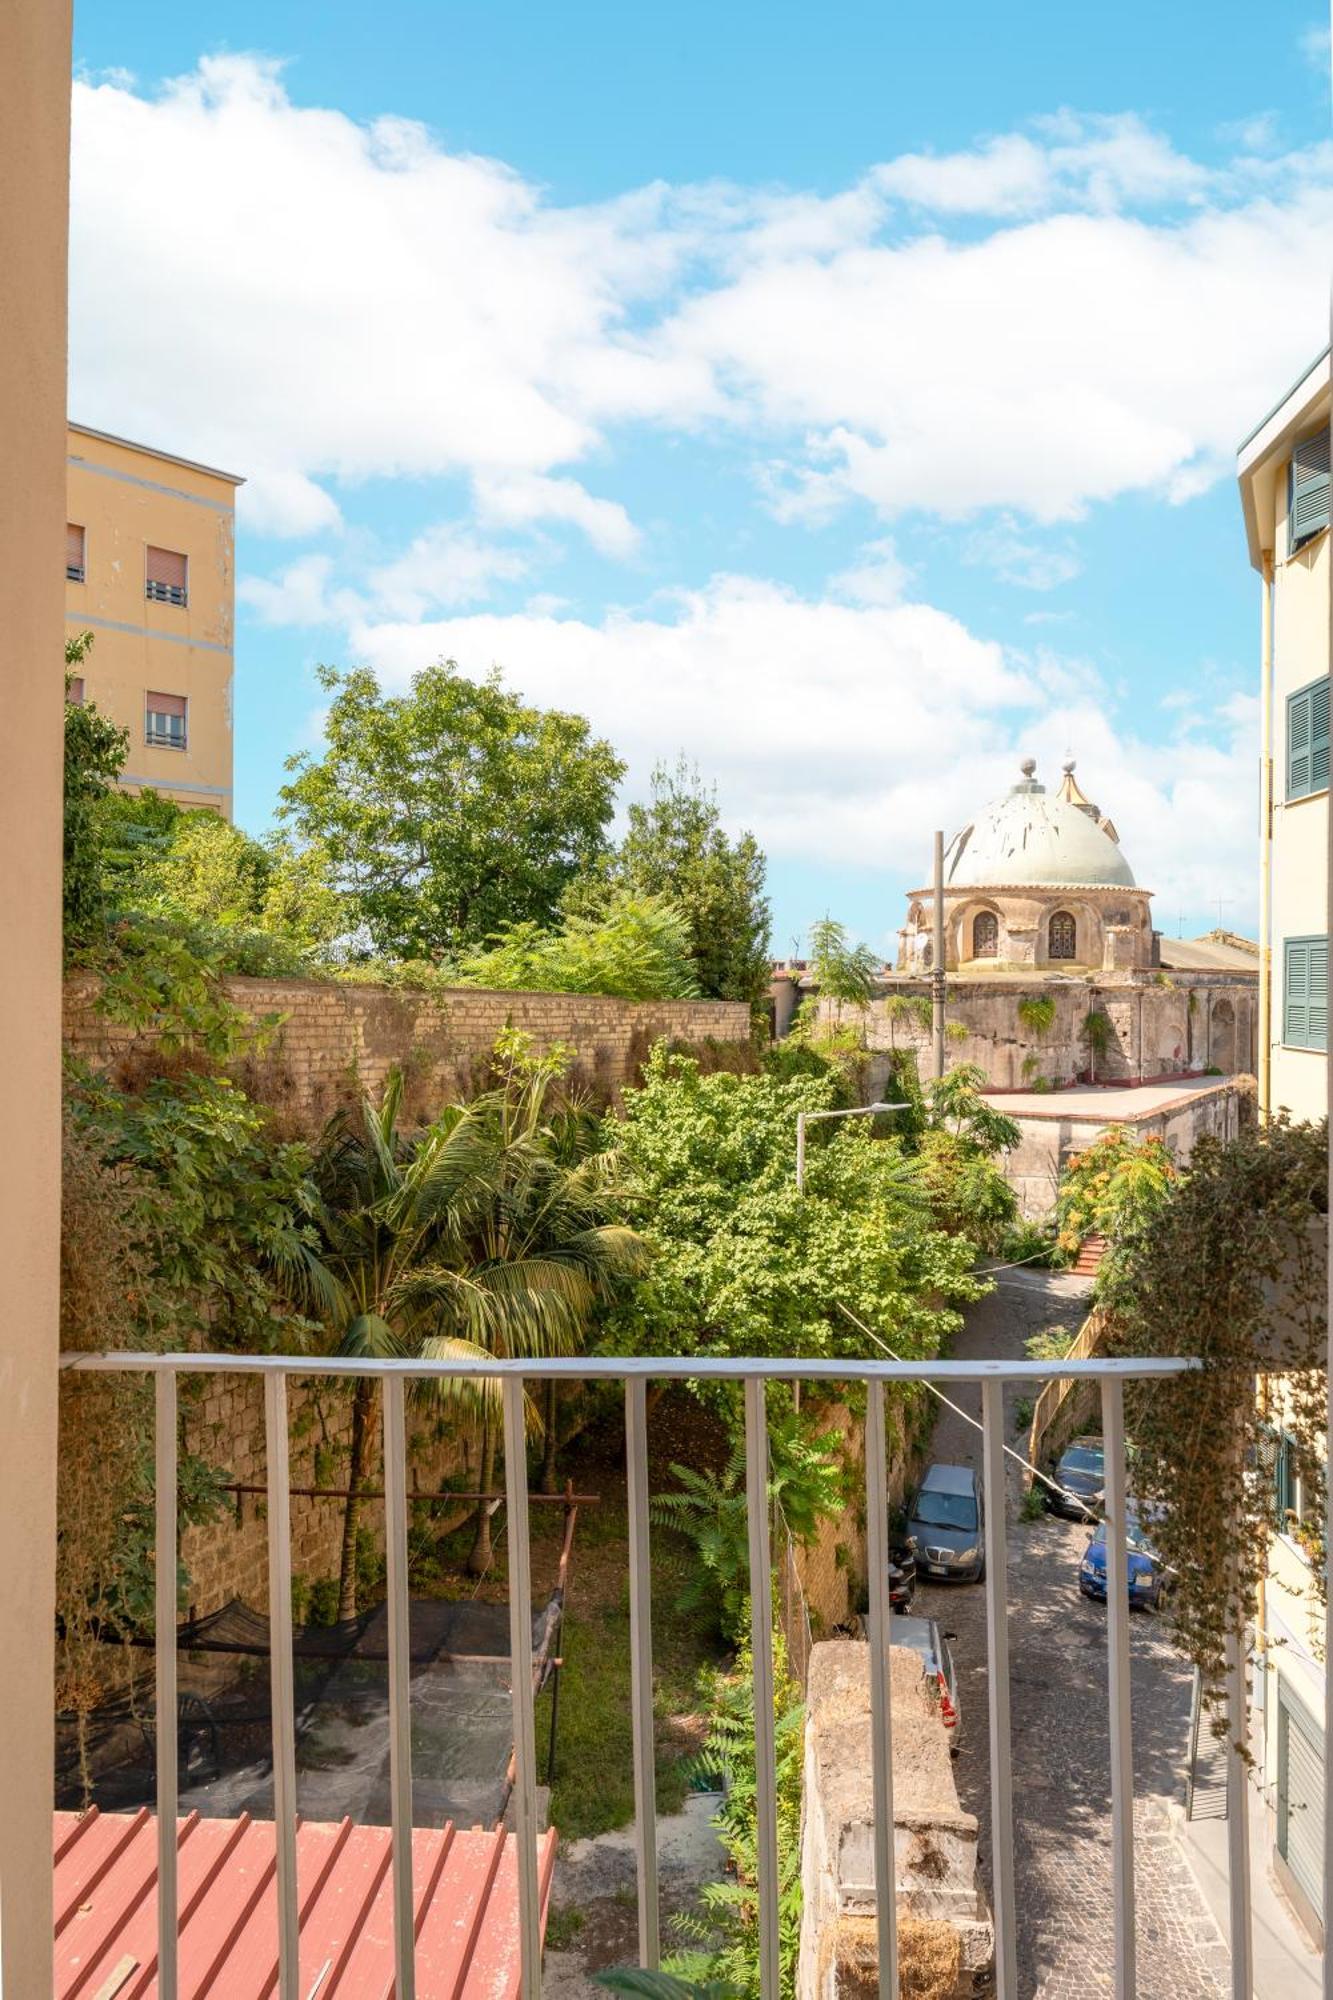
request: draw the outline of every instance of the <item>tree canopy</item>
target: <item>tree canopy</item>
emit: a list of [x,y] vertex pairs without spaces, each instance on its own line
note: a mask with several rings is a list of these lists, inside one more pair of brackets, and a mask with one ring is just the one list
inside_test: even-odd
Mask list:
[[929,1356],[959,1321],[951,1305],[979,1295],[970,1273],[974,1245],[937,1227],[918,1165],[895,1140],[873,1140],[862,1119],[825,1126],[809,1151],[805,1196],[797,1192],[794,1175],[796,1112],[830,1108],[839,1100],[839,1080],[831,1066],[785,1075],[704,1074],[695,1060],[670,1054],[659,1044],[645,1070],[643,1088],[625,1093],[625,1122],[617,1127],[629,1220],[637,1226],[655,1258],[618,1332],[628,1348],[703,1354],[864,1355],[868,1344],[841,1308],[847,1306],[901,1352]]
[[769,982],[769,907],[765,894],[766,859],[750,832],[730,839],[723,826],[714,790],[702,784],[697,771],[682,758],[673,769],[660,764],[653,773],[649,800],[630,805],[627,832],[610,867],[610,879],[634,896],[668,899],[681,912],[688,927],[691,958],[699,992],[703,997],[759,1003]]
[[485,950],[464,958],[460,974],[467,983],[489,988],[607,994],[630,1000],[697,997],[698,991],[691,956],[689,927],[680,909],[663,898],[634,896],[617,892],[599,916],[568,915],[557,930],[544,930],[532,923],[510,926]]
[[317,844],[375,951],[393,957],[437,960],[480,948],[508,924],[551,925],[568,883],[601,859],[623,764],[580,716],[532,707],[502,687],[496,672],[480,683],[468,680],[447,660],[417,674],[406,695],[385,694],[369,670],[320,669],[321,683],[331,695],[322,754],[303,753],[287,761],[293,780],[282,788],[280,812],[305,844]]

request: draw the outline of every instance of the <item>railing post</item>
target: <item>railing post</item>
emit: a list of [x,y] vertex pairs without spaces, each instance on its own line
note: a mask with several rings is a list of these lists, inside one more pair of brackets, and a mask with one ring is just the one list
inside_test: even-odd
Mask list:
[[178,1736],[177,1731],[177,1658],[176,1641],[178,1549],[177,1506],[178,1466],[177,1395],[176,1372],[167,1366],[155,1376],[155,1618],[158,1953],[157,1990],[162,2000],[175,2000],[177,1985],[178,1926],[177,1889]]
[[873,1778],[875,1887],[878,1946],[878,1989],[881,2000],[899,2000],[896,1910],[896,1847],[892,1762],[892,1723],[891,1630],[888,1571],[889,1567],[885,1384],[876,1376],[867,1383],[866,1449],[867,1558],[869,1573],[869,1632]]
[[660,1928],[656,1842],[655,1767],[652,1661],[651,1584],[649,1537],[646,1384],[642,1376],[631,1376],[625,1382],[627,1489],[629,1552],[632,1714],[639,1956],[640,1966],[655,1971],[660,1964]]
[[282,2000],[299,2000],[299,1930],[296,1837],[295,1722],[292,1631],[289,1445],[286,1374],[275,1368],[265,1374],[266,1490],[268,1538],[271,1710],[279,1961],[279,1993]]
[[996,2000],[1017,2000],[1016,1906],[1013,1845],[1013,1812],[1007,1592],[1007,1502],[1004,1450],[1003,1381],[989,1376],[982,1383],[986,1590],[991,1797],[991,1849],[996,1947]]
[[1229,1931],[1232,2000],[1253,2000],[1253,1953],[1250,1884],[1247,1742],[1246,1650],[1243,1632],[1238,1628],[1227,1633],[1226,1650],[1228,1705],[1227,1780]]
[[415,1948],[413,1872],[413,1805],[411,1760],[410,1633],[407,1542],[405,1385],[400,1375],[385,1378],[383,1403],[386,1576],[388,1607],[388,1647],[390,1774],[396,2000],[415,2000]]
[[533,1701],[531,1576],[524,1379],[517,1374],[503,1377],[503,1398],[515,1776],[513,1820],[517,1859],[522,2000],[540,2000],[541,1919],[537,1856],[537,1773]]
[[1108,1623],[1108,1682],[1112,1799],[1112,1840],[1116,2000],[1134,2000],[1136,1985],[1135,1889],[1134,1877],[1134,1799],[1131,1707],[1127,1525],[1127,1492],[1123,1388],[1119,1379],[1107,1378],[1102,1381],[1102,1421],[1106,1476],[1105,1490]]
[[768,1442],[764,1379],[751,1376],[745,1378],[746,1474],[756,1766],[756,1820],[761,2000],[778,2000],[780,1971],[779,1942],[777,1823],[771,1564],[768,1510]]

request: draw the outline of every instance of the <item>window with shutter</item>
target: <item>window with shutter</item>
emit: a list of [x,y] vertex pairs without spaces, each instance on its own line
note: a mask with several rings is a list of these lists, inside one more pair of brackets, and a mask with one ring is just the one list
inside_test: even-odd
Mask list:
[[67,522],[67,550],[66,559],[67,581],[83,583],[86,578],[86,543],[84,526]]
[[1286,798],[1294,800],[1325,789],[1329,781],[1329,684],[1326,676],[1287,697],[1287,773]]
[[1283,1043],[1289,1047],[1325,1051],[1327,1047],[1328,995],[1328,943],[1327,936],[1285,940],[1284,948]]
[[146,697],[146,743],[151,746],[184,750],[186,746],[187,701],[185,697],[166,693],[150,691]]
[[149,545],[146,550],[146,595],[149,599],[183,606],[187,605],[187,558],[184,554],[159,548]]
[[1289,469],[1289,548],[1293,553],[1320,531],[1328,527],[1330,516],[1330,431],[1326,427],[1295,447]]
[[67,684],[66,700],[72,705],[83,706],[85,698],[85,683],[82,677],[75,676],[70,678]]

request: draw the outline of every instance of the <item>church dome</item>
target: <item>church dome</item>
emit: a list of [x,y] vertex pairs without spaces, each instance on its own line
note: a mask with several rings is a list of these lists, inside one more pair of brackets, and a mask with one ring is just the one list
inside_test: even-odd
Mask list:
[[1061,789],[1053,795],[1035,780],[1035,762],[1028,758],[1022,765],[1023,779],[954,837],[945,855],[945,885],[951,889],[1030,886],[1102,888],[1134,888],[1134,875],[1120,849],[1114,828],[1079,790],[1069,763]]

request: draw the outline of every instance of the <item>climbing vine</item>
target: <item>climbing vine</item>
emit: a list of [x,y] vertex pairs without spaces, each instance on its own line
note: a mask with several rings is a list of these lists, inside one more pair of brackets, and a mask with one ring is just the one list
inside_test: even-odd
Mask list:
[[[1103,1300],[1114,1354],[1191,1356],[1203,1362],[1200,1371],[1131,1388],[1127,1396],[1135,1494],[1156,1512],[1154,1539],[1175,1580],[1171,1603],[1178,1642],[1200,1670],[1210,1703],[1218,1709],[1228,1635],[1255,1619],[1272,1534],[1282,1526],[1274,1461],[1277,1430],[1308,1498],[1306,1522],[1323,1524],[1326,1404],[1327,1127],[1281,1120],[1226,1143],[1207,1136],[1197,1143],[1189,1167],[1162,1204],[1129,1220],[1107,1277]],[[1323,1592],[1323,1527],[1314,1525],[1308,1537],[1315,1602]]]

